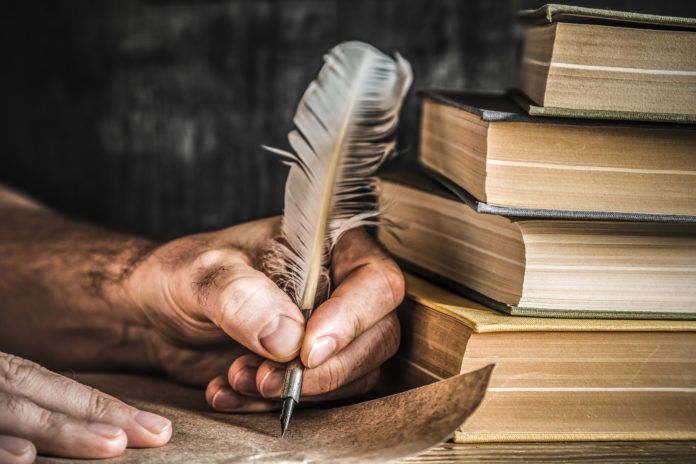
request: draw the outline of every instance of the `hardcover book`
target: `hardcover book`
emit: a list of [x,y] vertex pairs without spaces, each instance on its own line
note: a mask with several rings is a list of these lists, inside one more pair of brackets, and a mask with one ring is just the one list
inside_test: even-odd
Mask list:
[[559,5],[548,5],[538,10],[521,12],[520,18],[548,24],[529,28],[525,36],[519,83],[520,87],[532,103],[523,102],[524,108],[533,115],[609,119],[630,119],[652,121],[696,122],[696,20],[692,18],[680,18]]
[[501,314],[407,274],[407,301],[397,310],[402,326],[402,345],[384,378],[402,389],[433,382],[495,362],[486,396],[476,412],[455,432],[454,440],[460,442],[607,440],[671,440],[696,439],[696,321],[595,320],[516,317]]
[[689,125],[602,121],[533,117],[525,114],[508,96],[457,92],[427,91],[424,95],[419,159],[424,166],[466,190],[479,201],[494,206],[529,209],[574,211],[587,214],[606,213],[610,216],[640,219],[661,220],[653,216],[696,216],[696,126]]
[[651,222],[555,218],[546,216],[510,217],[477,211],[435,182],[422,175],[406,173],[382,177],[380,200],[386,209],[386,223],[398,224],[393,228],[380,228],[378,236],[390,252],[403,262],[405,266],[496,309],[512,314],[552,317],[599,318],[696,319],[696,222]]

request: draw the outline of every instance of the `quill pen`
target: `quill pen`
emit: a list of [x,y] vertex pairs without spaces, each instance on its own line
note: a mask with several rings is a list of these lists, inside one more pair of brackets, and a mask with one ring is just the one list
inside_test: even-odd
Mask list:
[[[394,136],[403,99],[412,81],[411,66],[399,54],[391,58],[368,44],[352,41],[337,45],[325,57],[325,62],[317,77],[309,86],[300,101],[293,120],[295,127],[287,136],[293,152],[263,147],[281,156],[290,167],[285,189],[285,207],[280,238],[273,243],[266,262],[266,270],[279,286],[287,292],[302,311],[306,321],[316,306],[328,296],[330,258],[332,249],[342,234],[351,229],[376,222],[379,214],[375,196],[375,171],[395,149]],[[288,363],[282,395],[281,434],[285,434],[295,407],[299,401],[304,367],[298,358]]]

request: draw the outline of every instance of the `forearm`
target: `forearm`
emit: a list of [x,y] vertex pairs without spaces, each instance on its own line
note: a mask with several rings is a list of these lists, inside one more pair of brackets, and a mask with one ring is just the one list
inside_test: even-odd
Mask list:
[[144,341],[148,323],[136,310],[121,285],[132,267],[154,246],[147,240],[117,233],[64,218],[27,198],[0,185],[0,349],[58,368],[148,367],[149,362]]

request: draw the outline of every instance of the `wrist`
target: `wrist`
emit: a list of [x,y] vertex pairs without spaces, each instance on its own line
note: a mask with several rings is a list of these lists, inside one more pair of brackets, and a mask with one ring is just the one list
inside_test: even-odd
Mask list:
[[155,242],[140,238],[129,237],[119,241],[119,251],[107,257],[108,262],[103,262],[98,272],[91,276],[89,285],[96,290],[101,299],[105,302],[105,310],[113,313],[117,329],[120,333],[119,342],[113,347],[114,363],[129,368],[147,370],[159,369],[159,363],[153,347],[153,324],[145,310],[141,295],[133,283],[143,278],[139,270],[157,246]]
[[156,247],[157,244],[149,240],[138,238],[127,238],[120,243],[120,249],[117,255],[105,257],[105,262],[101,263],[100,270],[90,276],[90,286],[95,289],[111,309],[117,311],[122,319],[138,325],[148,325],[148,320],[143,313],[141,298],[134,283],[143,278],[142,273],[137,273]]

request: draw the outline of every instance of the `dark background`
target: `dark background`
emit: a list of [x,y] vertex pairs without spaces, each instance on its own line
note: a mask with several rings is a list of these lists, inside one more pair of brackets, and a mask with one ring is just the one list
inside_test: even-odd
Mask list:
[[[45,2],[18,0],[3,3],[0,11],[1,40],[0,105],[3,117],[0,139],[0,180],[24,190],[61,211],[113,227],[162,239],[280,213],[286,170],[276,158],[260,149],[261,143],[283,147],[297,100],[321,66],[323,53],[339,42],[353,38],[367,41],[387,52],[397,50],[413,64],[416,88],[431,87],[501,90],[514,83],[520,31],[514,20],[515,10],[541,6],[542,1],[387,0],[203,1],[77,1]],[[683,16],[696,16],[696,1],[578,1],[574,4]],[[415,160],[419,112],[417,99],[411,94],[404,109],[399,145],[407,151],[400,164]]]

